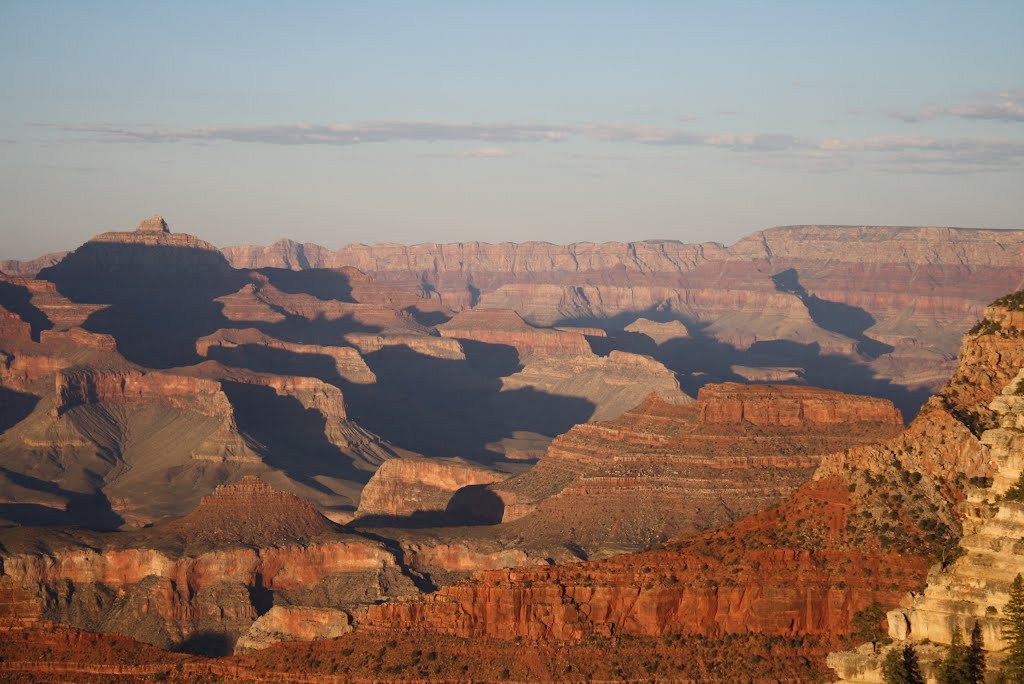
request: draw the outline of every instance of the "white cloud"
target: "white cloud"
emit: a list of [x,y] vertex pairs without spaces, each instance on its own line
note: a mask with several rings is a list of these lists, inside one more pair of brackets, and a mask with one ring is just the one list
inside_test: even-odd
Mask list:
[[986,94],[972,102],[962,103],[947,106],[934,105],[917,112],[891,112],[890,116],[909,123],[916,123],[944,117],[951,117],[972,120],[991,120],[1009,123],[1024,123],[1024,90],[1016,89]]

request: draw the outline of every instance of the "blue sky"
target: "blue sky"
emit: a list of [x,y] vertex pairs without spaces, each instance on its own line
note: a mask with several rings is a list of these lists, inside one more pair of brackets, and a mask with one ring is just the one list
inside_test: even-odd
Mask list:
[[162,212],[174,229],[197,234],[219,245],[271,242],[282,236],[336,247],[349,242],[631,240],[653,238],[727,242],[770,225],[810,223],[1024,227],[1024,2],[1000,2],[348,2],[65,2],[0,0],[0,257],[26,257],[75,246],[99,231],[130,228],[146,215]]

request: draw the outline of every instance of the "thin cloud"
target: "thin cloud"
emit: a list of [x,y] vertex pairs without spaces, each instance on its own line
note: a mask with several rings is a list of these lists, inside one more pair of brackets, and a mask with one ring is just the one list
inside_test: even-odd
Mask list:
[[894,136],[811,138],[771,132],[696,132],[683,127],[664,127],[614,123],[591,123],[575,125],[497,123],[499,124],[379,121],[332,125],[286,124],[268,126],[182,129],[99,125],[59,126],[60,130],[88,134],[90,139],[113,143],[172,143],[207,144],[216,141],[226,141],[280,145],[328,145],[345,146],[396,141],[442,142],[470,142],[483,143],[465,151],[444,151],[434,156],[469,158],[503,158],[511,155],[508,145],[565,142],[576,138],[598,143],[673,148],[710,148],[736,153],[748,159],[779,163],[783,159],[806,163],[810,170],[878,164],[913,171],[960,169],[964,171],[1002,171],[1024,167],[1024,139],[964,137]]
[[372,121],[348,124],[287,124],[266,126],[175,129],[152,127],[132,127],[95,124],[59,126],[65,132],[90,134],[93,141],[119,143],[169,143],[186,141],[199,142],[224,141],[281,145],[330,145],[347,146],[359,144],[388,142],[401,140],[429,142],[452,141],[470,141],[508,143],[534,142],[557,142],[565,139],[572,133],[568,128],[541,124],[454,124],[427,122]]
[[509,149],[500,147],[482,147],[477,149],[440,154],[423,155],[438,158],[466,158],[489,159],[497,159],[511,157],[512,153]]
[[614,124],[610,125],[590,125],[584,129],[590,136],[599,141],[661,146],[702,147],[722,149],[766,159],[794,158],[843,167],[855,166],[859,161],[880,162],[907,170],[921,169],[926,171],[937,166],[957,168],[964,170],[1005,170],[1024,166],[1024,140],[1013,139],[964,137],[950,138],[919,136],[878,136],[855,138],[803,138],[784,134],[752,133],[699,134],[654,127]]
[[916,123],[948,117],[970,120],[989,120],[1010,123],[1024,123],[1024,90],[1018,89],[988,94],[972,102],[956,104],[950,106],[934,105],[917,112],[890,112],[889,116],[908,123]]
[[799,80],[800,79],[790,81],[790,86],[797,88],[825,88],[831,86],[831,82],[823,79]]

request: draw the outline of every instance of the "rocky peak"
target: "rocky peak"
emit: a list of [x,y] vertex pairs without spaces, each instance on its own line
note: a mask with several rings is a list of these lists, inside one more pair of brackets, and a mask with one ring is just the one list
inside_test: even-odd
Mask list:
[[155,215],[142,221],[136,229],[136,232],[147,233],[170,233],[168,225],[161,215]]

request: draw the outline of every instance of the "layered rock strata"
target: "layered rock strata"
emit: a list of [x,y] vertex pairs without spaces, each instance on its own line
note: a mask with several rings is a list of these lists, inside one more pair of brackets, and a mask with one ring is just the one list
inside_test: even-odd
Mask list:
[[769,506],[807,480],[825,455],[858,444],[875,442],[896,435],[903,425],[898,411],[887,401],[810,388],[727,384],[704,386],[695,404],[671,404],[654,394],[616,420],[579,425],[555,440],[534,470],[490,488],[502,499],[504,521],[519,520],[516,524],[535,533],[556,534],[568,528],[571,539],[594,552],[602,548],[642,548],[678,535],[717,527]]
[[[341,629],[323,623],[334,612],[416,590],[395,556],[380,543],[345,534],[305,502],[251,477],[216,489],[189,517],[117,539],[37,536],[34,540],[15,530],[5,536],[1,582],[9,602],[25,601],[28,592],[46,619],[133,636],[162,647],[204,648],[203,634],[216,635],[211,647],[222,641],[232,645],[240,636],[249,632],[248,648],[271,642],[273,634],[301,638],[311,630],[320,635]],[[295,603],[321,612],[304,615]],[[279,602],[282,609],[270,614]]]

